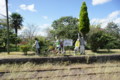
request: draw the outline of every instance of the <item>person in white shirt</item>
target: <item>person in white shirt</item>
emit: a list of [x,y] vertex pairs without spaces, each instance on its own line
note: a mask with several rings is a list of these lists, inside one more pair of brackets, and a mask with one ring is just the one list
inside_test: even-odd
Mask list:
[[40,48],[39,43],[37,38],[35,38],[35,42],[33,46],[36,48],[36,55],[39,55],[40,51]]
[[80,40],[80,52],[81,54],[85,54],[85,42],[83,37],[81,37]]

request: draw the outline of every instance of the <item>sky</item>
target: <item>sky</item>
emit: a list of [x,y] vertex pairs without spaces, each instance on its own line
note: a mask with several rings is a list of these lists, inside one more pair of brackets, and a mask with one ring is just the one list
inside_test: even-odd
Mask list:
[[[107,24],[108,22],[112,21],[118,24],[120,24],[120,5],[119,7],[120,0],[8,0],[9,11],[9,15],[14,12],[16,12],[22,15],[24,19],[23,26],[21,30],[19,30],[19,35],[27,29],[29,29],[28,23],[30,25],[34,25],[38,26],[37,31],[36,31],[38,35],[46,36],[46,30],[47,28],[51,28],[51,25],[53,21],[58,19],[64,16],[72,16],[78,18],[79,18],[80,9],[83,1],[85,1],[87,5],[88,11],[88,15],[90,20],[90,24],[102,24],[100,25],[104,28]],[[2,15],[6,15],[5,4],[5,0],[0,0],[0,18],[4,18],[3,17]]]

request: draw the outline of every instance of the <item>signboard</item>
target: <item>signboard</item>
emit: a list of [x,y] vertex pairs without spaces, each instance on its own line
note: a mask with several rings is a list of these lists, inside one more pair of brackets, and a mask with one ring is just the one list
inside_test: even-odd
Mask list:
[[64,46],[72,46],[73,44],[73,40],[71,39],[68,39],[64,40],[64,44],[63,42]]

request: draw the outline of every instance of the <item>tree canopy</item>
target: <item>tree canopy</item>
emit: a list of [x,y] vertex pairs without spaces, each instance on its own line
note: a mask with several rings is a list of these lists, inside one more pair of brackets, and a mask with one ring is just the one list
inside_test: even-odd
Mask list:
[[78,19],[71,16],[67,16],[65,17],[61,17],[60,19],[53,21],[52,25],[53,29],[54,30],[49,31],[53,34],[54,38],[56,36],[60,38],[65,38],[76,39],[77,37],[77,33],[79,32],[78,29]]
[[10,21],[11,27],[15,29],[15,32],[17,36],[18,29],[20,29],[22,25],[23,19],[23,18],[20,14],[16,13],[12,13],[11,16],[11,20]]

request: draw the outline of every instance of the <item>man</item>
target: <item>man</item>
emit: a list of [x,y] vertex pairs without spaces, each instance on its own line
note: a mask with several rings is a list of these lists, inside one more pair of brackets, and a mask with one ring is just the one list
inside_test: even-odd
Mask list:
[[80,54],[85,54],[85,42],[83,37],[81,37],[80,42]]
[[39,55],[40,51],[40,48],[39,43],[37,38],[35,38],[35,42],[33,46],[35,46],[36,50],[36,55]]
[[61,39],[60,41],[60,45],[61,53],[64,53],[64,40]]

